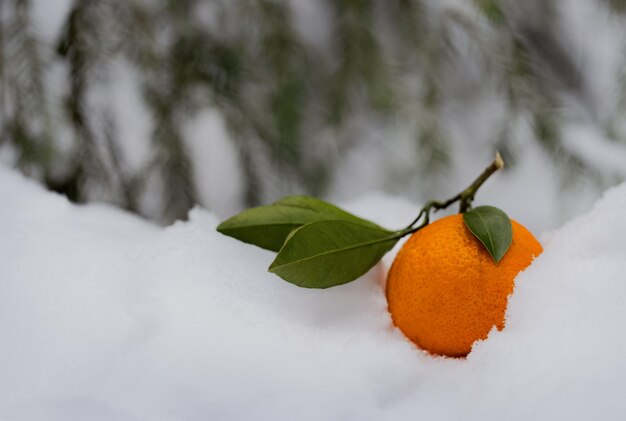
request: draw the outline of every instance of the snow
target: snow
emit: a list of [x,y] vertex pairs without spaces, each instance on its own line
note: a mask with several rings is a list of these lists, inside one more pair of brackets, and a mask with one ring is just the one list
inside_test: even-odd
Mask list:
[[[559,2],[553,28],[582,76],[583,90],[577,94],[564,92],[558,107],[563,116],[561,145],[564,152],[571,153],[601,177],[597,180],[584,179],[569,183],[561,179],[570,176],[539,146],[528,115],[511,116],[506,113],[506,101],[495,71],[484,67],[496,50],[493,30],[483,24],[471,2],[459,0],[435,1],[422,2],[431,25],[449,21],[451,60],[440,75],[447,99],[438,113],[443,137],[448,147],[451,164],[443,173],[426,174],[420,166],[421,152],[416,149],[416,130],[412,123],[424,124],[417,119],[422,106],[408,108],[409,121],[383,122],[366,113],[356,115],[350,125],[338,133],[327,127],[316,127],[316,153],[328,154],[327,161],[333,161],[333,175],[326,196],[333,201],[355,200],[368,192],[382,190],[420,201],[433,199],[432,191],[451,195],[457,192],[491,160],[505,121],[516,118],[506,136],[511,158],[506,171],[481,190],[485,201],[509,210],[516,209],[532,230],[541,231],[553,228],[589,209],[602,188],[623,181],[626,176],[623,163],[626,153],[624,143],[615,140],[626,138],[626,119],[620,105],[626,34],[621,18],[611,14],[602,2],[570,0]],[[226,129],[223,116],[217,109],[208,108],[195,115],[187,116],[182,128],[192,162],[194,182],[200,203],[223,218],[242,208],[244,180],[233,134]],[[115,118],[123,164],[130,174],[137,174],[151,162],[150,133],[152,118],[141,97],[141,79],[137,69],[116,55],[106,62],[104,80],[94,85],[88,101],[95,119],[106,110]],[[33,28],[47,56],[46,84],[53,103],[63,103],[66,71],[53,50],[73,2],[66,0],[33,0]],[[288,0],[293,9],[296,29],[307,43],[321,51],[328,50],[331,39],[329,10],[319,2]],[[286,193],[292,181],[277,172],[267,170],[261,179],[261,193],[266,201]],[[138,199],[143,214],[158,219],[161,197],[159,180],[148,180],[145,196]],[[505,2],[513,25],[532,18],[540,2]],[[215,17],[210,6],[199,9],[199,19],[211,28]],[[448,18],[457,15],[473,22],[479,36]],[[395,80],[408,96],[414,95],[416,80]],[[0,162],[14,163],[19,157],[7,148],[0,148]],[[515,191],[533,192],[532,202],[524,195],[502,195],[503,187],[513,185]],[[337,138],[355,143],[347,151],[336,151]],[[67,149],[71,135],[62,131],[56,137]],[[97,191],[89,197],[107,201],[107,195]],[[267,169],[272,165],[261,160],[258,167]],[[301,192],[292,186],[290,193]]]
[[[517,288],[510,300],[506,329],[477,344],[466,360],[432,357],[413,347],[391,323],[384,296],[384,275],[393,253],[367,275],[353,283],[327,290],[299,289],[266,272],[273,254],[215,233],[217,218],[205,209],[193,209],[189,220],[161,229],[108,205],[74,205],[6,168],[0,167],[0,312],[0,418],[4,420],[219,420],[303,420],[514,419],[621,419],[626,408],[623,396],[626,391],[626,315],[624,274],[626,270],[626,184],[610,189],[587,215],[581,216],[555,231],[540,235],[546,250],[517,280]],[[365,196],[345,206],[390,227],[402,227],[412,218],[418,206],[401,199],[381,194]]]

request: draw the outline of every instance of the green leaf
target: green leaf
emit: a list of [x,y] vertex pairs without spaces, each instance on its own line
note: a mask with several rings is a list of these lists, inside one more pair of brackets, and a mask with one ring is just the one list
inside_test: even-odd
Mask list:
[[324,220],[338,220],[351,221],[382,230],[378,225],[360,218],[324,201],[308,196],[287,196],[271,205],[252,208],[244,211],[228,219],[220,224],[216,229],[221,233],[251,244],[273,251],[279,251],[289,234],[295,229],[312,222]]
[[268,269],[288,282],[302,287],[313,288],[327,288],[351,282],[368,271],[394,246],[400,237],[399,233],[355,221],[327,220],[307,224],[296,230],[290,235],[274,261]]
[[510,247],[512,240],[512,226],[509,217],[501,210],[492,206],[479,206],[463,214],[465,224],[484,246],[490,254],[496,263],[500,261]]

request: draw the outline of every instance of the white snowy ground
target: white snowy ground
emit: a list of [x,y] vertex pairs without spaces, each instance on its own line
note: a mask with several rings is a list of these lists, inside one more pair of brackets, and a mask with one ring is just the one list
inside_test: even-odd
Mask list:
[[[215,233],[217,219],[204,209],[193,210],[190,220],[162,229],[104,205],[77,206],[0,166],[0,412],[0,420],[429,420],[452,419],[625,419],[626,410],[626,184],[608,191],[590,213],[543,237],[545,251],[520,278],[510,302],[506,329],[477,344],[467,360],[435,358],[419,351],[394,328],[387,313],[382,284],[388,262],[352,284],[324,291],[299,289],[266,272],[272,254]],[[349,208],[391,227],[403,226],[414,214],[417,206],[391,198],[370,195]]]

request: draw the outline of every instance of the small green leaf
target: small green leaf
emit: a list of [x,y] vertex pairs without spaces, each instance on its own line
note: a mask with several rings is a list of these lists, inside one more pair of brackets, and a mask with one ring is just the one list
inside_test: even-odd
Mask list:
[[512,241],[512,227],[509,217],[501,210],[492,206],[479,206],[463,214],[465,224],[484,246],[490,254],[496,263],[500,261],[510,246]]
[[271,205],[252,208],[244,211],[228,219],[220,224],[216,229],[221,233],[251,244],[273,251],[279,251],[289,234],[295,229],[301,226],[312,222],[324,220],[341,220],[357,222],[373,228],[382,229],[378,225],[360,218],[324,201],[309,196],[287,196]]
[[399,233],[355,221],[327,220],[307,224],[296,230],[290,235],[274,261],[268,269],[288,282],[302,287],[313,288],[327,288],[351,282],[368,271],[394,246],[400,237]]
[[351,221],[383,230],[380,226],[372,222],[356,216],[336,206],[322,200],[309,196],[297,195],[283,197],[274,205],[305,209],[315,212],[320,216],[319,220],[328,219]]

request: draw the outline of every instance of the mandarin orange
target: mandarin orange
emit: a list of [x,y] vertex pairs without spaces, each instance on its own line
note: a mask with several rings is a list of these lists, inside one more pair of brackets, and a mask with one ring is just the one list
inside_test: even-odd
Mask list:
[[504,327],[508,297],[513,291],[516,276],[529,265],[543,250],[541,245],[527,229],[515,221],[511,221],[513,234],[511,246],[502,259],[497,264],[484,247],[465,225],[461,213],[439,219],[413,234],[403,246],[395,259],[388,275],[386,291],[388,306],[394,323],[411,341],[430,353],[454,357],[462,357],[468,354],[476,340],[485,339],[494,325],[500,330]]

